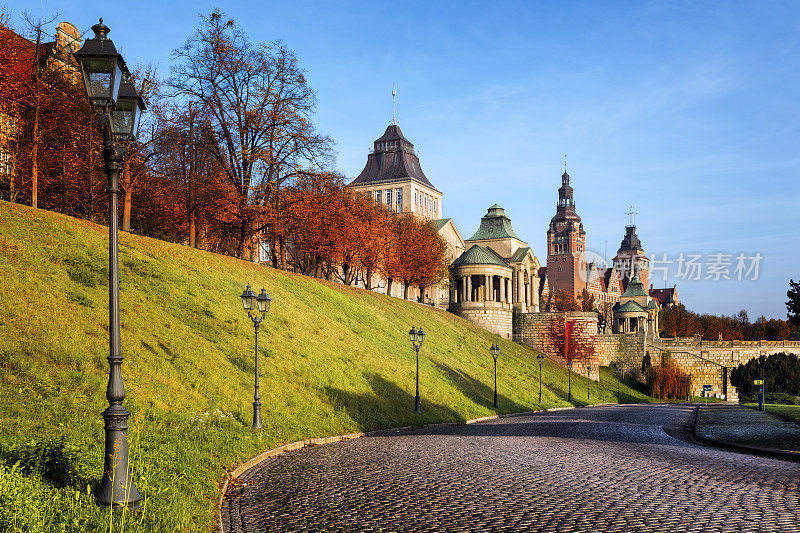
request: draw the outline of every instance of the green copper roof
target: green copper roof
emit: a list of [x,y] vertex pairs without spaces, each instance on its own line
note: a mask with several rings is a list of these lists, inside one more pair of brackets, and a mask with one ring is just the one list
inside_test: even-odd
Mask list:
[[442,219],[430,220],[429,222],[431,225],[437,232],[441,230],[451,219],[452,218],[444,218],[446,219]]
[[515,252],[511,257],[510,261],[515,262],[520,262],[524,260],[526,256],[530,249],[529,247],[522,247]]
[[615,309],[615,312],[644,312],[647,310],[634,301],[631,300]]
[[642,282],[637,274],[628,284],[626,290],[622,296],[625,297],[648,296],[647,292],[645,290]]
[[504,212],[503,208],[496,204],[489,208],[487,215],[481,218],[481,223],[475,234],[466,241],[485,240],[512,238],[520,240],[513,231],[510,218]]
[[490,249],[477,245],[473,245],[470,249],[461,254],[450,266],[454,267],[470,265],[495,265],[510,268],[508,264],[501,259]]

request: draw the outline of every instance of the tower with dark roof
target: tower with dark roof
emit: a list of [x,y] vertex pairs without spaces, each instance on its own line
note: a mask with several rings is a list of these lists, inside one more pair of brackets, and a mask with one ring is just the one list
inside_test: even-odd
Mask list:
[[562,175],[562,184],[558,191],[558,200],[556,214],[551,219],[547,233],[548,256],[547,261],[547,274],[549,290],[553,293],[558,290],[563,290],[577,297],[586,286],[585,271],[585,243],[586,235],[580,217],[576,211],[573,189],[570,184],[570,177],[566,170]]
[[622,282],[624,289],[627,289],[629,281],[638,276],[643,285],[647,288],[649,277],[649,259],[645,254],[642,244],[636,233],[636,226],[632,211],[630,211],[631,218],[625,229],[625,235],[622,240],[616,255],[613,260],[614,267]]
[[440,219],[442,211],[442,193],[433,186],[424,173],[413,145],[403,134],[399,126],[393,121],[387,128],[384,134],[374,141],[373,148],[368,155],[364,169],[348,186],[369,196],[392,212],[411,212],[425,219]]

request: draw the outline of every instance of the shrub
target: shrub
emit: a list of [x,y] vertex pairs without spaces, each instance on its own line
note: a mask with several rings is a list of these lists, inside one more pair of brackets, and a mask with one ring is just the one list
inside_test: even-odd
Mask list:
[[663,360],[661,365],[655,367],[651,366],[647,368],[645,375],[647,390],[649,395],[660,399],[683,399],[687,397],[689,393],[689,380],[688,375],[681,371],[670,357],[666,356]]

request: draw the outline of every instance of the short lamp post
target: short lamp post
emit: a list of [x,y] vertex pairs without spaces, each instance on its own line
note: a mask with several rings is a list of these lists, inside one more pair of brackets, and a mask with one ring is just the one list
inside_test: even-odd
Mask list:
[[495,409],[499,408],[498,400],[497,387],[497,361],[500,354],[500,348],[495,344],[493,344],[490,349],[494,362],[494,399],[493,406]]
[[568,359],[567,363],[568,373],[568,402],[571,402],[571,381],[572,365],[572,361]]
[[541,405],[542,401],[542,371],[543,363],[545,359],[544,355],[540,353],[537,357],[538,362],[540,371],[539,374],[539,402]]
[[416,352],[416,389],[414,413],[421,414],[419,386],[419,351],[424,340],[425,334],[421,326],[418,330],[412,326],[412,328],[409,332],[409,337],[413,347]]
[[587,364],[587,400],[590,400],[590,385],[591,379],[590,381],[591,366]]
[[105,428],[105,452],[103,478],[97,494],[97,502],[101,505],[132,509],[139,508],[141,497],[131,477],[127,436],[129,412],[122,406],[125,399],[125,393],[121,370],[123,359],[120,349],[118,246],[118,209],[119,177],[126,151],[118,142],[133,141],[141,111],[145,110],[145,105],[130,81],[126,64],[107,35],[111,31],[101,20],[93,27],[94,37],[85,41],[81,49],[73,54],[78,61],[88,100],[97,114],[103,129],[104,149],[104,169],[108,179],[109,209],[109,357],[109,379],[106,394],[109,406],[102,414]]
[[618,404],[621,403],[620,400],[620,367],[616,362],[612,362],[611,361],[610,366],[615,373],[617,380],[618,384],[618,388],[617,395]]
[[[241,298],[243,306],[254,325],[255,333],[255,372],[254,391],[253,414],[253,429],[262,429],[261,414],[261,407],[259,385],[259,356],[258,337],[260,324],[266,314],[269,310],[271,300],[263,288],[257,297],[248,283],[245,290],[242,294]],[[252,311],[256,311],[255,315]]]

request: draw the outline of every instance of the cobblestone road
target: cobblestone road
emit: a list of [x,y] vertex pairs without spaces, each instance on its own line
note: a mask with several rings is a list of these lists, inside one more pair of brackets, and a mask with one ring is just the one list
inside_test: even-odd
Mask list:
[[247,485],[225,505],[226,532],[357,531],[414,532],[440,531],[721,532],[755,531],[800,532],[800,463],[750,456],[694,444],[690,440],[693,407],[678,405],[588,408],[509,418],[479,424],[422,430],[392,436],[370,437],[304,449],[269,459],[242,476]]

